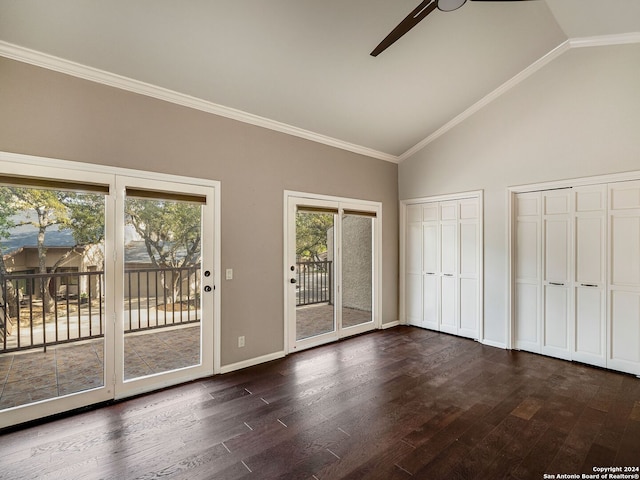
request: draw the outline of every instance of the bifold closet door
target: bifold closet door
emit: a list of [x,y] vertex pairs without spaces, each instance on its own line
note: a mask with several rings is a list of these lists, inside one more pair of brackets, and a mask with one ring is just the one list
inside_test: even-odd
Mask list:
[[405,245],[405,316],[408,324],[477,339],[479,335],[481,312],[480,288],[481,274],[481,201],[478,196],[459,199],[438,201],[408,205],[406,210]]
[[571,289],[572,285],[571,270],[572,256],[571,239],[571,189],[543,192],[542,196],[543,206],[543,306],[542,310],[543,316],[542,354],[567,359],[571,358],[570,348],[569,344],[573,325],[571,321]]
[[640,181],[628,181],[539,192],[517,194],[515,198],[515,298],[514,347],[520,349],[640,375]]
[[459,241],[460,245],[458,266],[459,284],[459,311],[458,334],[465,337],[478,338],[479,328],[479,318],[480,304],[479,300],[480,288],[480,255],[479,246],[480,242],[479,203],[477,198],[460,200],[459,205]]
[[409,205],[407,209],[406,240],[405,259],[405,297],[406,321],[411,325],[418,326],[422,326],[423,308],[422,294],[423,290],[422,281],[423,276],[422,265],[423,262],[422,257],[423,246],[422,235],[422,205]]
[[423,310],[422,327],[436,330],[439,329],[440,305],[439,299],[440,291],[440,261],[439,216],[439,204],[435,203],[425,204],[422,208],[423,215],[422,234],[423,243],[422,247],[423,269],[423,290],[422,294]]
[[458,334],[458,318],[459,314],[458,303],[458,258],[459,254],[458,247],[458,202],[454,201],[440,202],[440,309],[440,330],[449,333]]
[[609,275],[609,330],[607,364],[608,367],[638,375],[640,374],[640,181],[622,182],[609,185],[609,236],[610,254]]
[[574,346],[571,359],[602,367],[606,366],[606,250],[607,224],[606,211],[607,185],[595,185],[574,188],[574,219],[573,226],[575,238],[574,293],[575,317]]
[[514,299],[515,307],[514,348],[539,353],[541,349],[541,315],[540,311],[542,278],[541,269],[542,242],[541,213],[541,205],[542,197],[540,192],[518,193],[515,199],[515,271]]

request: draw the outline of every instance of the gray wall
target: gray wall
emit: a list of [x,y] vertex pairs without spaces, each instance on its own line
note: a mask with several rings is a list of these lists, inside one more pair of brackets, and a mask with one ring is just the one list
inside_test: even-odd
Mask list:
[[507,187],[512,186],[636,170],[640,170],[640,44],[572,49],[399,165],[399,199],[403,199],[484,189],[484,270],[485,340],[502,344],[506,343],[508,277],[507,222]]
[[[386,323],[397,321],[398,231],[398,213],[397,165],[187,108],[0,57],[0,151],[10,152],[217,180],[221,182],[222,202],[222,269],[234,268],[234,279],[221,284],[222,318],[222,366],[283,350],[283,190],[291,190],[377,201],[383,203],[382,321]],[[246,335],[246,348],[238,349],[236,338],[240,335]]]

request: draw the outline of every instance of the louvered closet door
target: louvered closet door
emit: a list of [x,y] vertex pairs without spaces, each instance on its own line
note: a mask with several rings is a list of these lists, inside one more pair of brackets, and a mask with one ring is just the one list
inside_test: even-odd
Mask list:
[[458,334],[458,211],[458,202],[454,201],[440,202],[440,283],[440,330],[447,333]]
[[567,189],[548,192],[543,192],[543,255],[544,259],[543,304],[543,336],[542,353],[552,356],[567,359],[571,358],[570,346],[571,330],[573,326],[570,321],[571,313],[571,290],[572,286],[571,271],[571,198],[571,191]]
[[609,243],[610,247],[609,282],[609,329],[607,367],[635,374],[640,374],[640,181],[622,182],[609,185]]
[[517,194],[515,200],[516,231],[515,254],[515,300],[514,345],[518,349],[539,353],[541,346],[541,331],[540,294],[542,281],[541,268],[542,237],[541,230],[541,196],[540,192]]
[[607,189],[606,185],[573,188],[575,251],[574,280],[575,330],[573,338],[574,344],[572,359],[582,362],[603,367],[606,366],[606,245],[607,229],[606,207]]

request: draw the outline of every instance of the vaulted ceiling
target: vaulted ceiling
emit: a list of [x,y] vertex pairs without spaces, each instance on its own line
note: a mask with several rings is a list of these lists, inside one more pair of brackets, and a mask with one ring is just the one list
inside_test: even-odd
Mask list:
[[0,0],[0,55],[17,48],[38,52],[171,91],[207,104],[225,114],[286,131],[387,160],[398,161],[462,113],[570,39],[640,32],[640,0],[545,0],[510,2],[469,2],[457,11],[447,13],[436,10],[377,58],[368,53],[418,4],[419,0],[128,0]]

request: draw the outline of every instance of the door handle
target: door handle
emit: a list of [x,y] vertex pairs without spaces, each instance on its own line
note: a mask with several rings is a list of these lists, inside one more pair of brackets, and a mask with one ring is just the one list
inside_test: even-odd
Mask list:
[[549,285],[560,286],[564,286],[564,283],[553,282],[549,282]]
[[581,284],[581,286],[586,287],[593,287],[591,288],[596,287],[597,289],[598,285],[596,284],[583,284],[585,283]]
[[207,292],[211,292],[212,288],[211,286],[207,285],[205,286],[204,287],[204,291]]
[[291,278],[290,281],[291,284],[296,284],[297,282],[295,278]]
[[445,273],[444,276],[451,277],[455,276],[453,275],[455,274],[451,274]]

